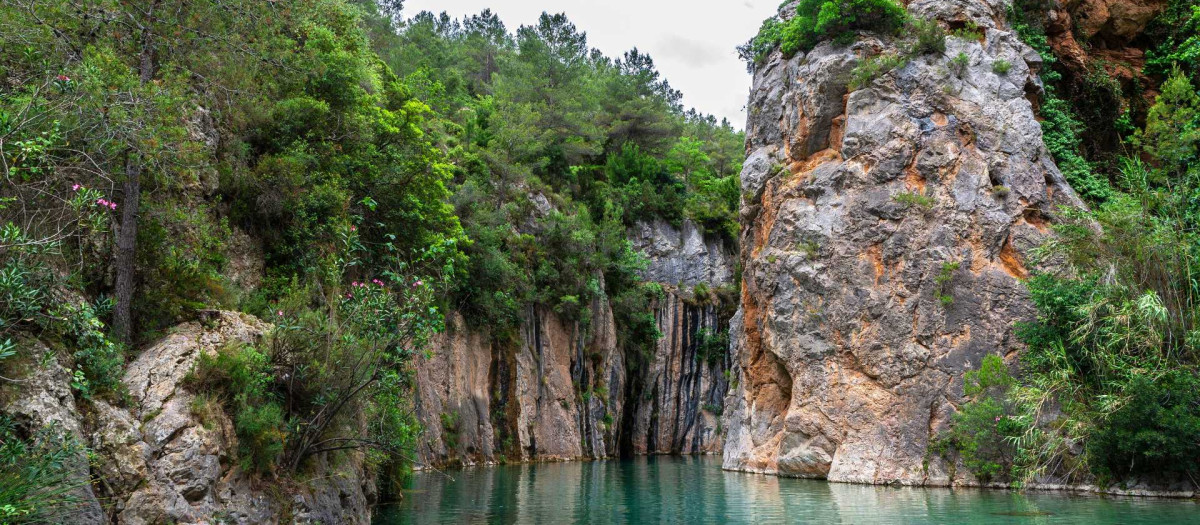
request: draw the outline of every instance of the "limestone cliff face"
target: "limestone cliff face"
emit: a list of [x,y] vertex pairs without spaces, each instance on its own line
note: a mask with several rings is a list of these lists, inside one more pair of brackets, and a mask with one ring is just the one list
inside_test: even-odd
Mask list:
[[35,429],[54,424],[94,452],[95,462],[90,467],[85,457],[75,467],[79,481],[92,481],[76,489],[79,505],[66,521],[81,524],[236,523],[369,523],[375,487],[361,456],[313,465],[313,479],[284,487],[287,497],[282,497],[267,484],[238,468],[237,438],[231,417],[218,408],[203,420],[192,410],[196,395],[183,382],[200,356],[231,342],[257,343],[269,326],[250,316],[231,312],[203,311],[201,321],[182,324],[140,353],[128,367],[122,379],[130,394],[128,406],[115,406],[100,400],[75,400],[70,385],[71,378],[57,356],[38,341],[25,341],[32,357],[45,364],[28,368],[23,384],[6,384],[0,391],[0,407]]
[[[824,44],[786,60],[777,52],[755,70],[747,130],[749,156],[743,171],[741,260],[745,269],[740,311],[733,321],[734,385],[725,403],[725,468],[863,483],[945,484],[954,482],[936,459],[925,463],[928,440],[944,428],[962,398],[962,375],[989,353],[1012,357],[1020,348],[1011,326],[1035,313],[1019,280],[1028,275],[1028,252],[1045,238],[1057,207],[1081,205],[1046,151],[1030,100],[1038,94],[1040,58],[1004,25],[1004,0],[916,0],[907,5],[910,13],[957,28],[969,20],[984,29],[979,41],[950,37],[944,54],[924,55],[854,91],[847,89],[850,72],[863,57],[898,50],[896,41],[865,35],[850,47]],[[1006,74],[995,73],[992,65],[1003,59],[1012,65]],[[950,62],[961,53],[969,60],[960,66]]]
[[644,278],[664,284],[665,293],[655,306],[655,319],[662,336],[651,355],[632,364],[620,346],[612,311],[606,300],[598,298],[591,306],[593,317],[588,327],[560,319],[554,312],[533,305],[527,308],[520,332],[510,340],[497,340],[482,330],[471,330],[459,315],[450,315],[445,332],[417,363],[418,416],[424,427],[418,450],[418,463],[424,466],[454,463],[481,464],[509,461],[545,461],[611,457],[626,454],[679,453],[717,453],[722,447],[719,416],[728,385],[725,373],[732,361],[725,349],[717,357],[698,358],[702,334],[718,333],[726,327],[715,301],[697,301],[692,288],[701,283],[714,288],[732,281],[733,254],[687,221],[678,228],[662,221],[640,225],[630,233],[635,245],[651,261]]

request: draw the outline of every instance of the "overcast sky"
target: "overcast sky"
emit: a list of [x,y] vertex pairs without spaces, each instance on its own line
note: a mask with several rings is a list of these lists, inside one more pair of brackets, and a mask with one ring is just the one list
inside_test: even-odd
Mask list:
[[565,12],[578,29],[587,33],[589,45],[614,58],[634,47],[651,55],[660,71],[675,88],[683,92],[685,106],[728,119],[739,130],[746,124],[744,110],[751,79],[736,53],[736,47],[754,35],[765,18],[774,14],[780,1],[776,0],[406,0],[404,4],[405,16],[410,17],[421,11],[445,12],[457,19],[490,8],[501,18],[512,33],[521,25],[533,25],[543,11]]

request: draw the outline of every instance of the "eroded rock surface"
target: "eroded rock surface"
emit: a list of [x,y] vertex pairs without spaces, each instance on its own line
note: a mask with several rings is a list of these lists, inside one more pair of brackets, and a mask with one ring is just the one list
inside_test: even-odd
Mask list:
[[[26,361],[23,366],[15,367],[21,372],[20,376],[0,381],[0,411],[11,416],[19,423],[30,429],[46,429],[81,446],[87,444],[81,423],[81,417],[71,386],[71,372],[61,364],[58,356],[39,341],[26,339],[18,342]],[[86,452],[81,447],[78,456],[65,464],[70,472],[67,478],[70,483],[84,485],[70,492],[71,497],[76,500],[67,516],[63,517],[64,523],[79,524],[101,523],[105,517],[99,501],[87,485],[90,475]]]
[[418,415],[424,427],[417,458],[423,466],[457,463],[483,464],[507,461],[545,461],[611,457],[623,454],[683,453],[717,453],[722,447],[719,416],[728,386],[726,371],[732,362],[725,347],[716,355],[699,357],[701,334],[717,335],[727,324],[714,300],[696,301],[692,290],[698,285],[715,288],[733,280],[733,254],[712,236],[705,236],[693,223],[685,222],[678,228],[662,221],[640,225],[630,233],[635,245],[650,261],[643,278],[664,284],[664,294],[655,307],[655,319],[662,336],[651,354],[631,364],[620,343],[611,307],[604,298],[593,301],[590,327],[566,321],[544,308],[528,306],[519,332],[510,338],[495,337],[483,327],[472,329],[459,315],[449,315],[447,332],[438,338],[428,356],[422,356],[417,363]]
[[[824,44],[786,60],[777,53],[755,70],[747,135],[749,154],[743,173],[741,260],[745,267],[741,311],[734,321],[735,386],[725,402],[725,468],[863,483],[947,484],[953,481],[936,459],[926,463],[928,440],[944,428],[962,397],[962,372],[977,366],[986,353],[1012,356],[1020,347],[1012,332],[1012,324],[1035,313],[1019,280],[1028,275],[1028,251],[1041,242],[1059,205],[1081,206],[1048,154],[1028,95],[1038,93],[1040,58],[1003,25],[1006,4],[1001,2],[917,0],[908,5],[913,15],[959,24],[972,21],[984,30],[980,41],[949,37],[945,53],[922,55],[856,91],[847,87],[850,72],[865,56],[899,51],[895,42],[866,34],[851,46]],[[1005,74],[994,73],[993,64],[1004,59],[1012,65]],[[961,66],[950,63],[961,52],[969,61]]]
[[368,524],[374,499],[374,480],[366,473],[362,456],[343,459],[316,458],[307,479],[289,480],[282,492],[270,488],[279,481],[255,478],[237,467],[237,438],[231,418],[218,407],[201,418],[194,409],[195,393],[189,390],[184,380],[200,356],[232,343],[256,344],[270,326],[250,316],[231,312],[203,311],[200,320],[175,327],[168,335],[142,351],[127,367],[123,382],[129,393],[128,403],[119,406],[97,399],[77,401],[72,390],[70,372],[59,363],[59,356],[37,341],[25,341],[30,359],[36,359],[40,366],[23,367],[35,375],[0,385],[0,403],[5,412],[17,416],[28,428],[56,428],[91,449],[95,462],[90,466],[82,451],[76,468],[77,480],[83,484],[76,495],[81,502],[66,522],[85,524],[327,523]]

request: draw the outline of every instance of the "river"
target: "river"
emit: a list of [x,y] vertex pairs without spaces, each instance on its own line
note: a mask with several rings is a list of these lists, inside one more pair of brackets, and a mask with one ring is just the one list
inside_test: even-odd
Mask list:
[[403,503],[377,511],[376,525],[443,523],[463,524],[482,523],[676,523],[688,525],[715,523],[932,524],[1147,524],[1200,523],[1200,505],[1190,501],[1149,498],[1120,498],[1053,492],[1024,492],[996,490],[921,488],[853,485],[721,471],[719,457],[673,457],[663,456],[616,461],[527,464],[415,473],[408,482]]

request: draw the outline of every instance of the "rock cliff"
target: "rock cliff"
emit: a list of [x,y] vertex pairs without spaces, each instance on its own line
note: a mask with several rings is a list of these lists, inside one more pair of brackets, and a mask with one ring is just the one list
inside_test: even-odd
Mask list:
[[0,393],[0,407],[35,428],[53,424],[95,453],[91,472],[86,458],[81,457],[77,470],[82,486],[77,489],[77,508],[71,514],[70,523],[90,524],[227,523],[369,523],[374,495],[374,480],[367,475],[362,457],[316,465],[310,480],[290,482],[283,496],[268,483],[241,470],[236,461],[237,439],[231,418],[219,408],[201,418],[194,409],[195,394],[184,383],[199,356],[232,342],[256,343],[269,327],[251,316],[231,312],[203,311],[201,320],[177,326],[169,334],[142,351],[128,367],[122,381],[130,394],[126,409],[100,400],[76,400],[70,386],[71,377],[59,362],[60,357],[35,340],[24,343],[47,366],[29,367],[29,375],[6,385]]
[[685,221],[679,228],[662,221],[638,225],[630,233],[635,246],[650,260],[644,278],[664,285],[664,294],[653,307],[658,330],[663,335],[641,367],[633,363],[619,344],[612,310],[604,298],[589,305],[593,316],[589,326],[563,321],[554,312],[535,306],[528,307],[519,333],[506,340],[467,326],[461,316],[449,315],[446,331],[417,363],[418,415],[424,427],[417,458],[422,466],[615,457],[624,454],[683,453],[716,453],[722,448],[719,415],[728,385],[725,372],[731,362],[725,347],[716,355],[699,357],[705,337],[724,332],[726,321],[715,293],[711,297],[696,298],[696,287],[714,290],[733,281],[733,254],[714,238],[706,238],[694,224]]
[[[1007,2],[916,0],[908,4],[909,13],[954,28],[972,22],[982,30],[978,40],[949,36],[944,53],[920,55],[858,89],[848,88],[851,71],[869,55],[899,53],[899,41],[867,34],[848,47],[824,43],[786,60],[777,51],[755,69],[747,130],[748,159],[742,172],[741,261],[745,268],[740,313],[733,320],[734,386],[726,400],[724,466],[731,469],[863,483],[949,484],[952,469],[926,456],[929,439],[943,429],[962,398],[962,375],[990,353],[1011,357],[1020,349],[1011,326],[1034,313],[1020,279],[1028,275],[1029,251],[1044,239],[1059,206],[1082,206],[1047,152],[1031,101],[1039,92],[1041,59],[1004,24]],[[993,67],[1002,60],[1012,68]]]

